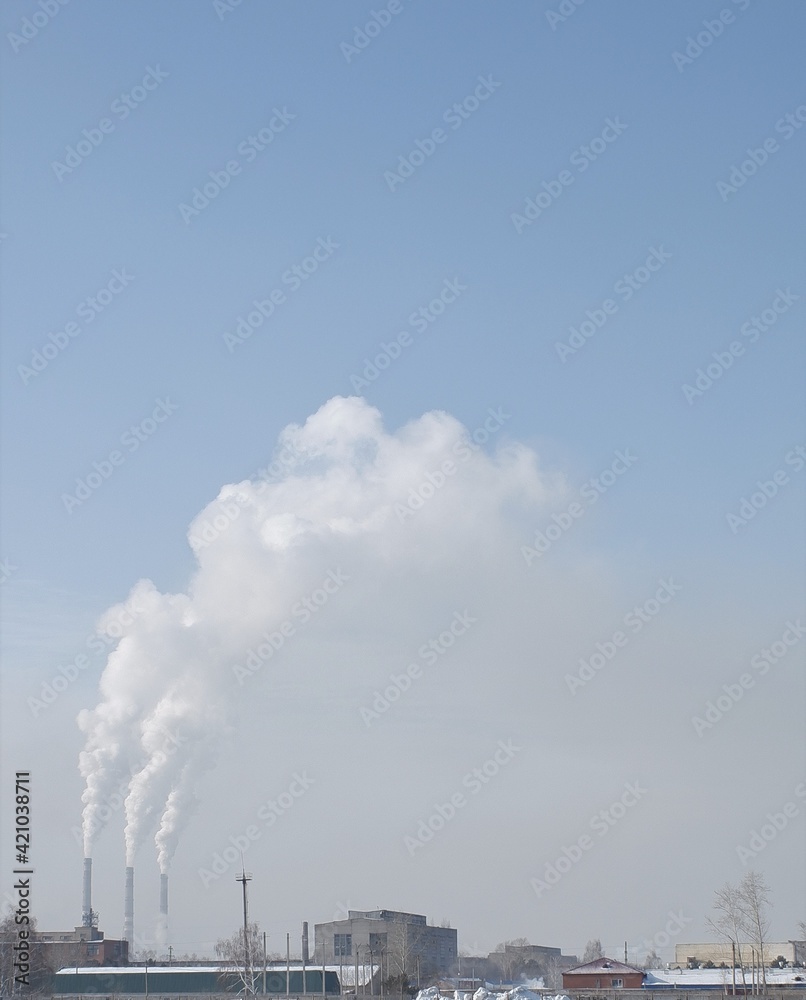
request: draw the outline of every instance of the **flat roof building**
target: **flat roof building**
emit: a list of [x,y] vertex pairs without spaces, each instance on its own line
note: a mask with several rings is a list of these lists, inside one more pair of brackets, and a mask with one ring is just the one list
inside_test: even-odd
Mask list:
[[[706,943],[684,943],[675,945],[675,964],[681,967],[686,967],[695,963],[702,965],[707,962],[711,962],[715,965],[732,965],[734,952],[730,942],[723,941]],[[806,965],[806,941],[791,940],[786,942],[764,942],[764,964],[768,965],[781,956],[790,965]],[[741,953],[741,959],[746,966],[751,965],[751,951],[756,947],[750,943],[741,943],[737,946]]]
[[72,931],[52,931],[36,932],[35,941],[44,946],[45,961],[56,970],[69,966],[125,966],[128,962],[128,943],[124,940],[106,939],[103,932],[95,926],[79,925]]
[[398,911],[380,909],[367,911],[350,910],[346,919],[315,924],[315,947],[314,964],[323,962],[347,965],[374,963],[382,967],[381,977],[385,979],[404,973],[416,978],[418,970],[421,978],[452,973],[456,965],[458,953],[457,932],[454,928],[429,925],[425,916]]

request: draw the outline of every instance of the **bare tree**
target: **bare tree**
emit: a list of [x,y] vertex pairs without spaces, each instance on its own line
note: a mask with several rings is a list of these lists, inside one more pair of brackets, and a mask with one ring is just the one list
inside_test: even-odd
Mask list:
[[385,944],[373,953],[376,961],[382,961],[385,967],[383,971],[385,979],[393,978],[397,981],[402,981],[401,977],[407,977],[409,981],[416,981],[418,966],[421,979],[431,977],[446,971],[422,956],[422,948],[424,940],[424,928],[420,925],[402,920],[390,924],[385,935]]
[[[0,922],[0,995],[5,996],[18,995],[49,994],[51,990],[53,969],[48,960],[46,944],[38,939],[35,918],[30,917],[28,923],[18,923],[13,908],[9,906],[7,914]],[[20,944],[28,944],[28,950],[24,953],[20,948]],[[27,936],[23,938],[20,932],[26,932]]]
[[[736,961],[740,967],[743,988],[746,992],[746,984],[743,959],[741,951],[741,943],[744,927],[744,922],[738,888],[726,882],[723,887],[715,892],[713,908],[716,912],[716,917],[707,919],[708,926],[733,946]],[[734,994],[736,987],[735,963],[732,972],[733,988]]]
[[223,969],[222,978],[237,977],[247,995],[254,995],[262,971],[263,959],[262,931],[257,923],[249,923],[248,934],[245,941],[243,927],[229,938],[218,940],[215,945],[215,953]]
[[659,969],[663,967],[663,962],[653,946],[650,952],[646,955],[643,966],[645,970]]
[[600,939],[590,939],[586,945],[582,960],[582,964],[585,964],[599,958],[604,957],[604,953]]
[[518,950],[529,946],[529,942],[525,937],[521,937],[499,943],[494,950],[494,960],[499,969],[504,980],[508,982],[514,981],[515,976],[522,972],[524,964],[523,954]]
[[559,957],[555,955],[551,955],[546,961],[544,971],[544,981],[547,988],[556,991],[562,990],[562,978],[563,966]]
[[761,976],[761,984],[757,991],[762,987],[766,993],[766,970],[764,950],[769,924],[767,913],[769,902],[770,888],[760,873],[749,870],[742,879],[737,889],[738,904],[744,930],[752,943],[757,953]]

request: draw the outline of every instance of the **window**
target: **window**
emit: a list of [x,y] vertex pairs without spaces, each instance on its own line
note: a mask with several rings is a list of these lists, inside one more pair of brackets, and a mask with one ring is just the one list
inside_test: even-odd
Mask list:
[[614,988],[622,988],[624,984],[622,978],[612,978],[611,981],[611,986]]
[[350,957],[352,954],[352,938],[351,934],[334,934],[334,958],[345,957]]
[[372,952],[379,952],[387,948],[387,933],[371,933],[369,935],[369,947]]

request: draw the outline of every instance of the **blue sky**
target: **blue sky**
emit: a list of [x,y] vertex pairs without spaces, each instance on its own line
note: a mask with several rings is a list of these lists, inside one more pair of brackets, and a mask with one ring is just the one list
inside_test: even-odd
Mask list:
[[[366,362],[406,330],[412,342],[362,393],[392,434],[430,410],[445,411],[473,431],[498,407],[509,416],[487,451],[517,443],[536,452],[542,477],[558,486],[530,515],[499,515],[521,540],[490,564],[520,566],[497,591],[479,581],[478,603],[491,611],[509,586],[530,620],[528,592],[539,569],[566,603],[542,648],[540,631],[509,634],[498,666],[502,709],[527,682],[535,727],[548,710],[571,745],[552,749],[551,779],[523,774],[495,807],[532,797],[559,810],[557,833],[532,851],[534,870],[586,820],[598,787],[605,801],[622,786],[621,770],[596,762],[590,727],[601,724],[566,699],[562,709],[544,709],[569,663],[606,635],[669,574],[686,581],[679,604],[641,653],[643,671],[599,685],[608,712],[651,742],[655,717],[658,742],[638,755],[658,780],[655,812],[643,832],[624,830],[623,853],[597,860],[587,882],[536,916],[534,899],[517,896],[531,875],[525,856],[494,864],[504,890],[518,900],[506,922],[455,890],[447,862],[385,863],[385,879],[354,871],[352,906],[384,905],[444,916],[482,948],[516,935],[578,949],[610,919],[604,898],[581,914],[600,877],[638,852],[670,863],[658,889],[657,916],[643,904],[644,890],[629,892],[613,938],[650,936],[668,907],[682,905],[701,938],[713,888],[741,875],[733,842],[787,800],[804,776],[802,646],[794,646],[740,723],[734,716],[707,747],[690,729],[689,717],[803,609],[804,474],[787,455],[803,442],[803,163],[802,6],[795,3],[582,4],[553,28],[546,2],[407,3],[360,53],[346,57],[342,48],[382,5],[243,2],[229,10],[204,2],[66,4],[44,24],[40,5],[14,0],[3,6],[4,83],[3,558],[14,568],[2,589],[7,614],[5,767],[38,766],[42,798],[56,787],[63,825],[46,834],[52,860],[80,814],[76,712],[97,704],[101,658],[44,714],[32,720],[25,699],[82,648],[98,617],[145,577],[164,593],[187,591],[196,566],[187,527],[225,484],[242,482],[270,461],[282,428],[302,423],[334,396],[350,396]],[[623,449],[638,461],[538,566],[525,567],[519,553]],[[778,938],[793,937],[806,874],[795,841],[802,843],[804,803],[798,825],[758,858],[774,889]],[[429,633],[428,616],[376,638],[370,609],[329,623],[319,655],[372,648],[379,663]],[[469,697],[478,664],[430,696],[386,764],[405,761],[408,743],[450,736],[458,722],[439,723],[439,698]],[[339,897],[307,891],[302,905],[286,885],[284,913],[263,916],[277,937],[298,919],[329,920]],[[71,925],[80,858],[41,895],[42,923]],[[177,892],[175,941],[208,942],[230,928],[197,916],[202,903]],[[685,837],[703,836],[700,874],[684,875],[674,825],[664,825],[664,799],[690,818]],[[751,522],[732,532],[725,517],[778,471],[788,477]],[[562,362],[555,347],[609,298],[618,306],[582,348]],[[240,318],[279,287],[286,297],[244,344],[226,345]],[[682,389],[735,341],[745,349],[701,396],[689,402]],[[107,481],[68,513],[63,497],[116,450],[121,457]],[[438,127],[446,139],[392,191],[384,177]],[[193,219],[179,209],[232,160],[240,169]],[[517,227],[514,216],[564,171],[567,185],[530,225]],[[72,321],[81,329],[38,374],[26,374],[33,356]],[[443,292],[447,280],[462,290],[421,333],[408,318]],[[201,803],[230,794],[227,752],[202,780]],[[745,796],[726,841],[703,833],[726,799]],[[721,32],[687,65],[672,57],[725,11]],[[734,193],[717,187],[767,140],[768,156]],[[197,824],[175,862],[192,874],[209,849]],[[324,244],[333,248],[298,288],[282,276]],[[664,262],[627,301],[617,285],[649,259]],[[481,849],[469,835],[450,852],[463,881]],[[70,173],[58,167],[85,131],[101,139]],[[460,774],[469,767],[459,728],[440,759]],[[486,96],[455,129],[444,116],[481,86]],[[741,327],[778,302],[775,322],[753,342]],[[440,567],[404,593],[440,596]],[[274,139],[252,157],[242,144],[274,121]],[[86,304],[111,282],[118,292],[88,323]],[[359,742],[336,755],[346,772],[365,751]],[[110,864],[119,864],[119,830],[103,837]],[[25,45],[13,38],[33,16],[43,25]],[[337,850],[348,860],[366,853],[335,835]],[[279,785],[304,748],[275,765]],[[326,705],[311,708],[314,729],[328,726]],[[241,737],[262,758],[265,733]],[[405,828],[414,800],[402,809],[390,839]],[[309,849],[324,862],[328,842],[313,836]],[[318,827],[324,807],[311,804],[307,823]],[[520,834],[531,839],[537,818],[528,813]],[[115,883],[103,914],[119,907]]]

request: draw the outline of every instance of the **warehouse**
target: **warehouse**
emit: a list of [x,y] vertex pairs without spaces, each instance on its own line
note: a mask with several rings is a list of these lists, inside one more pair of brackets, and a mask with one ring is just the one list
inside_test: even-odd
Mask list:
[[[53,995],[58,998],[88,995],[168,996],[172,995],[238,993],[243,992],[243,984],[239,974],[230,968],[219,966],[131,966],[124,968],[113,968],[84,967],[63,969],[54,975]],[[305,968],[303,990],[303,967],[291,965],[287,973],[286,966],[266,969],[265,976],[262,970],[256,970],[256,992],[277,995],[322,995],[322,968]],[[325,967],[325,994],[337,996],[341,992],[337,968]]]

